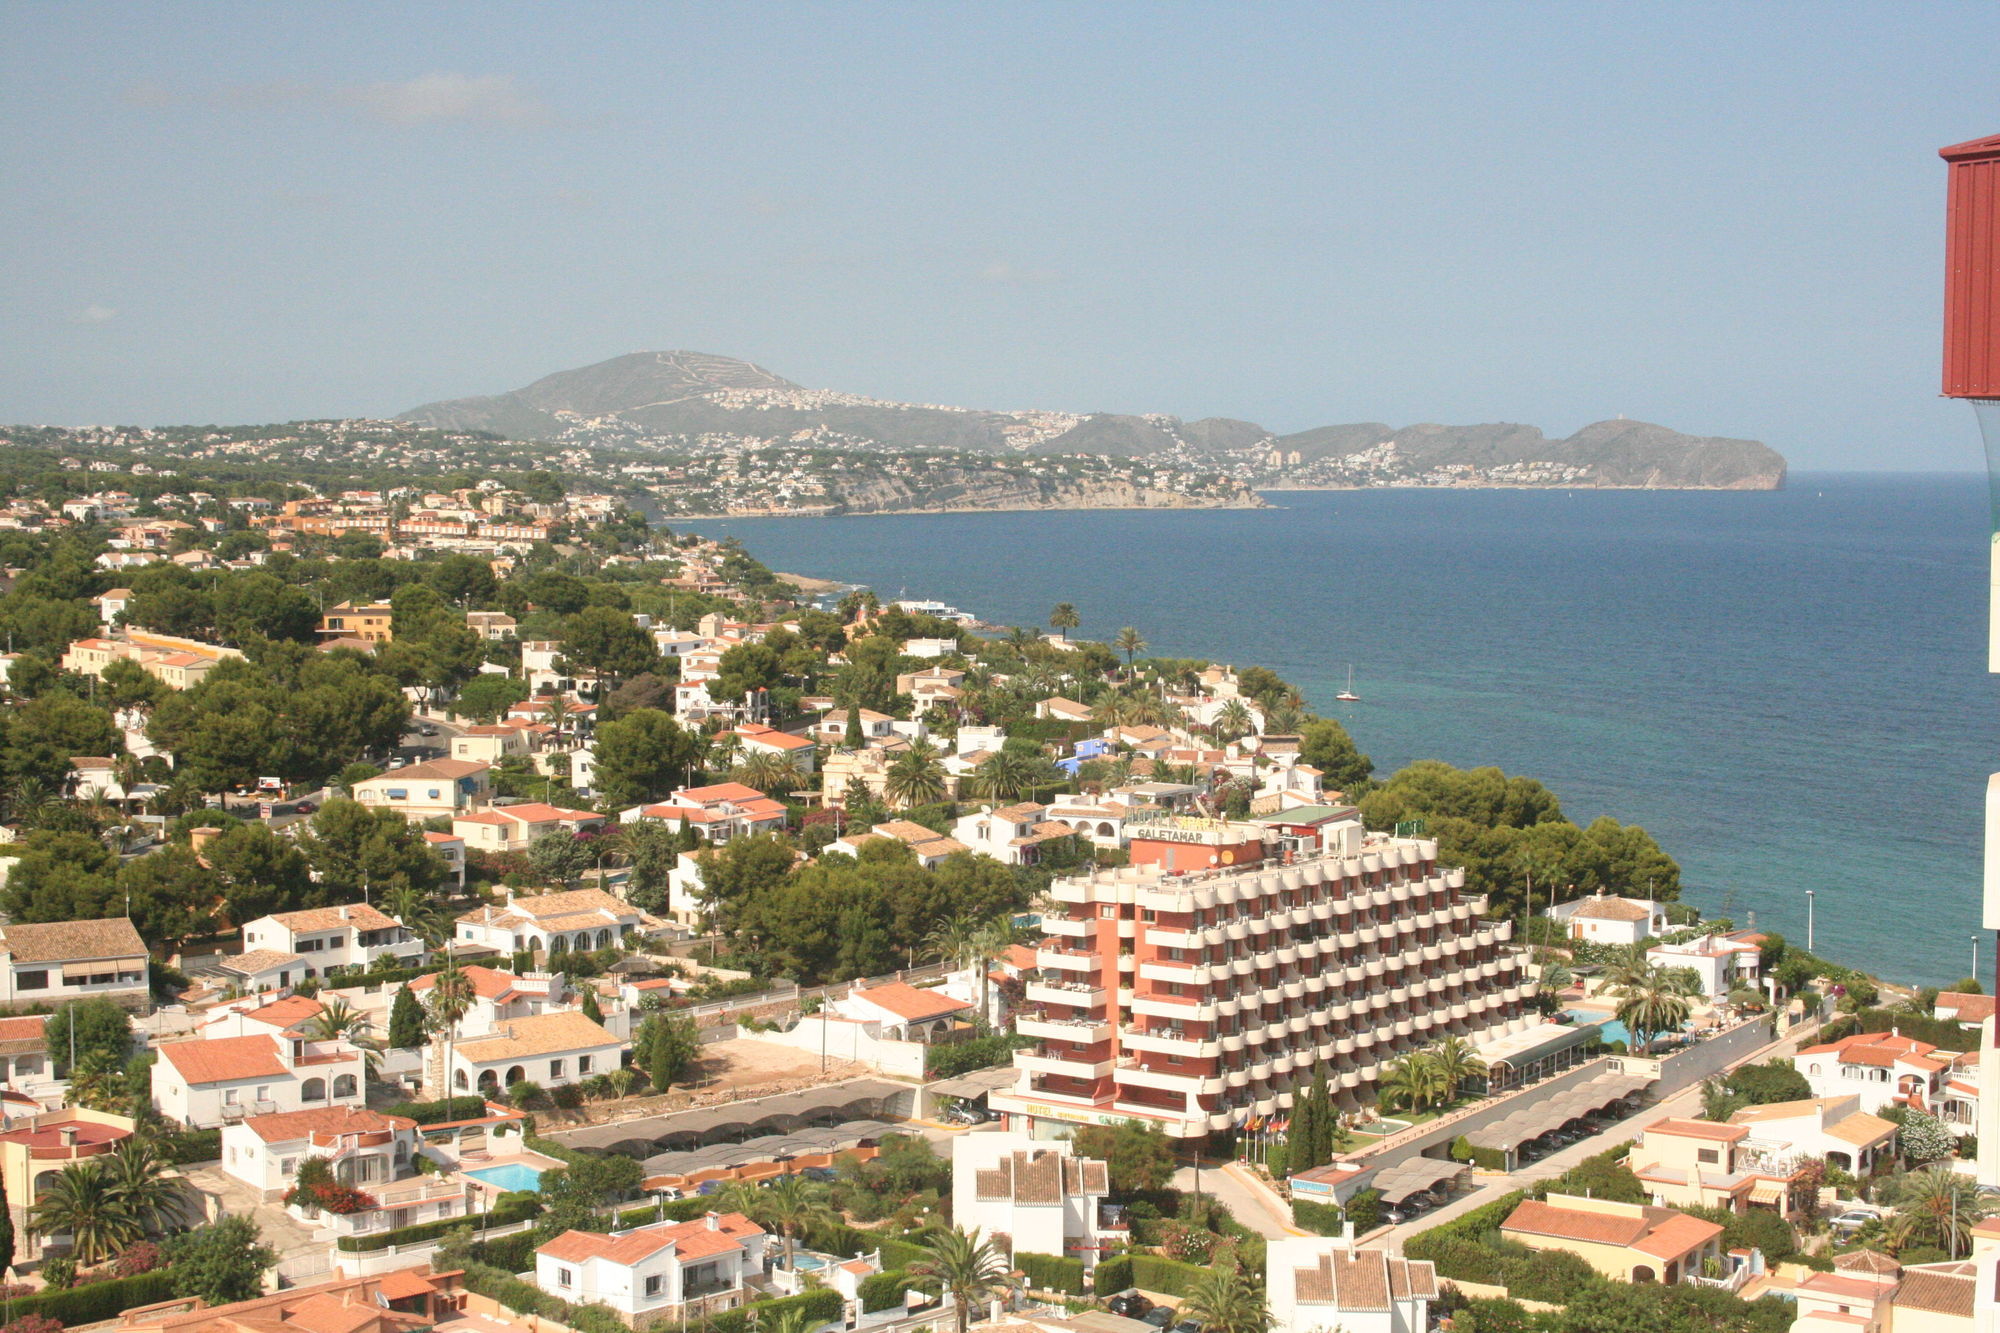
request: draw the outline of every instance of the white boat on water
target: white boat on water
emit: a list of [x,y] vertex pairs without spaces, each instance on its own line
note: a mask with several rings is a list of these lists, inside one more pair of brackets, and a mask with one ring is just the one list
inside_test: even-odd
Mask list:
[[1337,701],[1346,702],[1360,702],[1360,696],[1354,692],[1353,683],[1353,668],[1351,662],[1348,666],[1348,679],[1346,688],[1335,696]]

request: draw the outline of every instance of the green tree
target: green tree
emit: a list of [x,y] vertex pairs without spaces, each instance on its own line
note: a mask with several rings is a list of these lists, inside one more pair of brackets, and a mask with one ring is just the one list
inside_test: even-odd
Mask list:
[[395,1049],[418,1049],[424,1044],[424,1020],[422,1008],[408,985],[399,986],[391,1008],[388,1031],[388,1045]]
[[973,1312],[993,1297],[1010,1289],[1010,1269],[977,1228],[969,1233],[958,1227],[939,1233],[925,1247],[925,1256],[909,1264],[906,1271],[912,1276],[934,1280],[952,1297],[958,1333],[966,1333]]
[[590,606],[579,611],[565,622],[562,634],[563,658],[576,672],[610,681],[636,675],[656,665],[659,655],[648,633],[636,624],[630,614],[603,606]]
[[188,846],[178,845],[126,862],[117,873],[115,887],[129,905],[129,915],[143,938],[165,945],[170,952],[189,939],[213,934],[217,930],[222,902],[220,879]]
[[828,1188],[799,1175],[787,1173],[759,1188],[753,1187],[754,1197],[746,1214],[759,1223],[778,1230],[784,1241],[784,1268],[795,1270],[795,1239],[811,1229],[834,1224],[841,1219],[831,1203]]
[[214,1306],[250,1299],[261,1293],[264,1276],[277,1262],[277,1252],[262,1243],[261,1232],[248,1216],[228,1215],[211,1224],[169,1238],[164,1245],[168,1271],[172,1272],[174,1293],[181,1297],[198,1297]]
[[1352,795],[1364,789],[1373,772],[1372,760],[1358,749],[1342,725],[1333,719],[1315,718],[1305,723],[1300,732],[1300,759],[1304,763],[1321,771],[1324,788]]
[[230,921],[239,924],[276,912],[294,910],[305,906],[315,891],[306,854],[292,838],[279,835],[262,823],[236,823],[207,843],[202,852],[226,898]]
[[1042,757],[1003,750],[986,758],[974,772],[972,784],[980,794],[996,800],[1009,802],[1022,799],[1036,787],[1056,780],[1060,776],[1052,764]]
[[19,850],[4,888],[0,890],[0,903],[13,921],[30,923],[102,919],[123,913],[123,898],[113,889],[118,857],[95,838],[79,832],[35,831],[14,845]]
[[178,1175],[171,1172],[171,1165],[155,1139],[147,1135],[135,1135],[120,1142],[110,1153],[93,1160],[103,1163],[115,1201],[148,1234],[159,1234],[182,1224],[187,1208]]
[[1894,1198],[1900,1210],[1918,1219],[1926,1235],[1955,1260],[1969,1247],[1972,1227],[1993,1210],[1992,1200],[1978,1193],[1975,1180],[1953,1171],[1948,1163],[1940,1162],[1924,1169],[1906,1174],[1894,1188]]
[[11,1210],[5,1192],[4,1187],[0,1187],[0,1270],[12,1267],[17,1246],[17,1240]]
[[443,965],[433,976],[431,992],[427,1001],[427,1015],[434,1042],[433,1057],[436,1074],[434,1084],[442,1097],[450,1097],[455,1090],[449,1088],[450,1066],[449,1046],[454,1042],[458,1025],[477,999],[474,981],[448,952]]
[[1067,602],[1057,603],[1051,614],[1049,620],[1050,627],[1061,633],[1066,640],[1068,631],[1080,627],[1080,618],[1074,605]]
[[640,910],[655,913],[663,911],[667,906],[669,876],[677,866],[681,851],[679,835],[666,824],[653,820],[640,820],[624,826],[623,850],[629,866],[629,876],[625,892],[628,901]]
[[595,854],[592,845],[566,830],[554,830],[536,839],[529,849],[529,863],[538,876],[567,890],[593,865]]
[[120,1068],[130,1060],[132,1044],[131,1017],[124,1008],[105,996],[62,1002],[44,1022],[44,1045],[55,1066],[56,1078],[66,1078],[70,1074],[72,1050],[79,1065],[95,1054]]
[[890,762],[885,781],[885,790],[890,799],[906,808],[935,803],[943,798],[946,790],[946,774],[934,748],[926,741],[918,740]]
[[432,895],[443,885],[447,873],[444,861],[422,836],[422,831],[393,809],[367,807],[349,799],[329,800],[312,818],[309,831],[298,842],[319,881],[321,894],[327,902],[353,902],[408,886]]
[[1158,1125],[1127,1119],[1114,1125],[1081,1126],[1071,1138],[1077,1157],[1107,1161],[1112,1190],[1122,1196],[1166,1188],[1176,1167],[1172,1145]]
[[673,1083],[684,1077],[698,1062],[700,1053],[700,1039],[693,1018],[679,1014],[654,1014],[646,1023],[655,1029],[648,1046],[647,1074],[656,1091],[664,1091]]
[[480,674],[467,681],[458,691],[454,705],[455,712],[483,723],[493,723],[515,705],[525,701],[529,696],[528,686],[522,681],[501,674]]
[[626,807],[662,797],[686,780],[701,756],[700,738],[682,728],[673,718],[658,710],[640,709],[597,728],[595,742],[595,784],[608,808]]

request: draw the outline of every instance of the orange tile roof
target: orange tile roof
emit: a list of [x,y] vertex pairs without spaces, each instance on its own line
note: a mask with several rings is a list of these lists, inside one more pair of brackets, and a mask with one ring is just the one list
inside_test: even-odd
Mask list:
[[344,1106],[315,1108],[250,1117],[241,1122],[265,1142],[287,1142],[304,1138],[311,1134],[355,1134],[414,1128],[417,1122],[403,1117],[388,1115],[361,1108]]
[[971,1008],[969,1003],[951,998],[935,989],[919,989],[902,981],[856,991],[856,997],[889,1011],[906,1020],[914,1021],[937,1017]]
[[1734,1142],[1749,1136],[1748,1127],[1737,1125],[1714,1123],[1675,1117],[1665,1117],[1646,1126],[1645,1133],[1659,1133],[1682,1137],[1699,1138],[1728,1142]]
[[337,929],[351,927],[361,930],[378,930],[395,928],[399,922],[366,903],[308,909],[273,915],[272,919],[284,925],[295,933]]
[[1664,1260],[1671,1260],[1700,1247],[1722,1235],[1723,1226],[1677,1212],[1662,1221],[1631,1247]]
[[288,1071],[280,1056],[276,1038],[265,1034],[231,1038],[197,1038],[161,1043],[158,1050],[190,1086],[271,1077],[284,1077]]
[[765,1234],[763,1229],[740,1213],[716,1215],[713,1229],[707,1217],[679,1223],[652,1225],[613,1235],[570,1230],[537,1247],[536,1253],[566,1262],[581,1262],[594,1257],[628,1267],[672,1245],[681,1261],[703,1258],[741,1248],[746,1239]]
[[279,1029],[285,1029],[306,1021],[324,1011],[324,1005],[312,997],[292,995],[256,1009],[243,1012],[244,1018],[268,1024]]
[[[502,1000],[515,993],[519,979],[512,974],[479,965],[463,965],[460,970],[472,981],[475,993],[482,998],[494,1001]],[[413,992],[427,991],[435,986],[437,973],[430,973],[415,978],[408,985]]]
[[677,794],[677,798],[700,803],[706,803],[722,801],[739,802],[764,798],[765,793],[741,783],[728,782],[699,788],[686,789]]

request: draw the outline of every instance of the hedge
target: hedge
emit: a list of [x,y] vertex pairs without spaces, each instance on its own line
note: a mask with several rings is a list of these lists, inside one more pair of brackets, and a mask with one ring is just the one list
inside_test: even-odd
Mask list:
[[518,1193],[503,1196],[497,1205],[487,1213],[443,1219],[365,1235],[340,1237],[337,1248],[349,1252],[367,1252],[391,1246],[424,1242],[441,1238],[457,1229],[469,1227],[477,1232],[507,1225],[537,1216],[542,1210],[542,1205],[533,1195]]
[[1364,1188],[1356,1193],[1348,1202],[1346,1212],[1348,1219],[1353,1222],[1357,1237],[1372,1230],[1381,1224],[1381,1191],[1371,1188]]
[[902,1306],[904,1293],[915,1283],[906,1270],[896,1269],[870,1275],[859,1284],[859,1294],[864,1314]]
[[15,1318],[31,1314],[43,1315],[69,1327],[112,1319],[126,1309],[172,1299],[175,1295],[172,1273],[167,1270],[156,1270],[145,1274],[96,1282],[60,1291],[46,1291],[38,1295],[12,1299],[8,1307]]
[[174,1165],[184,1165],[221,1159],[221,1128],[184,1131],[163,1137],[162,1145],[169,1162]]
[[1197,1282],[1211,1271],[1207,1267],[1178,1261],[1155,1255],[1140,1254],[1131,1256],[1131,1279],[1127,1285],[1180,1297],[1188,1296]]
[[1072,1295],[1081,1295],[1084,1291],[1084,1267],[1081,1260],[1059,1256],[1029,1252],[1017,1252],[1013,1257],[1014,1265],[1024,1273],[1030,1287],[1036,1290],[1057,1292]]
[[485,1099],[476,1095],[429,1102],[406,1102],[390,1107],[387,1114],[409,1118],[423,1125],[481,1118],[486,1114]]
[[1455,1161],[1468,1162],[1479,1168],[1492,1171],[1506,1171],[1506,1153],[1500,1149],[1480,1147],[1471,1144],[1465,1136],[1461,1135],[1453,1143],[1449,1154]]
[[1343,1234],[1346,1218],[1345,1210],[1338,1205],[1320,1203],[1294,1197],[1292,1204],[1292,1217],[1295,1225],[1323,1236],[1337,1236]]
[[846,1302],[840,1292],[830,1288],[815,1288],[796,1296],[760,1302],[705,1316],[702,1322],[707,1333],[751,1333],[750,1315],[754,1310],[758,1317],[758,1328],[775,1328],[785,1312],[795,1310],[803,1312],[805,1328],[813,1328],[825,1323],[843,1320]]
[[1094,1272],[1094,1287],[1099,1294],[1112,1294],[1133,1286],[1133,1261],[1131,1255],[1119,1255],[1115,1257],[1101,1260]]
[[813,1248],[826,1253],[847,1255],[879,1249],[886,1268],[904,1268],[930,1257],[930,1252],[924,1245],[893,1237],[859,1230],[848,1226],[836,1224],[813,1229],[807,1238]]
[[1434,1260],[1438,1251],[1451,1244],[1460,1241],[1479,1242],[1489,1235],[1497,1234],[1502,1223],[1526,1197],[1524,1191],[1513,1191],[1496,1200],[1408,1238],[1403,1246],[1405,1258]]
[[538,1242],[535,1231],[532,1229],[482,1241],[472,1247],[471,1254],[475,1260],[492,1265],[511,1273],[524,1272],[533,1265],[534,1252]]

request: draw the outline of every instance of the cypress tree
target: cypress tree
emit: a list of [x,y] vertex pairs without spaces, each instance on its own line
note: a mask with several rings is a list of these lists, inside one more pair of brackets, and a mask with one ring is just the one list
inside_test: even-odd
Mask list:
[[1308,1096],[1314,1107],[1314,1141],[1311,1149],[1315,1165],[1322,1165],[1332,1161],[1335,1114],[1331,1100],[1330,1087],[1325,1067],[1322,1063],[1316,1066],[1315,1074]]
[[593,984],[584,990],[584,998],[581,1008],[583,1014],[593,1022],[601,1025],[603,1021],[603,1013],[599,1003],[597,990]]
[[414,1049],[423,1046],[425,1037],[422,1009],[407,985],[399,988],[392,1004],[388,1033],[388,1044],[395,1049]]
[[843,749],[856,750],[863,746],[863,736],[861,720],[859,716],[861,705],[857,702],[850,705],[843,740]]
[[0,1186],[0,1270],[11,1266],[15,1255],[16,1243],[15,1230],[4,1189]]
[[1316,1123],[1317,1106],[1309,1090],[1296,1093],[1288,1134],[1288,1164],[1292,1172],[1302,1171],[1319,1164],[1313,1157],[1313,1145],[1317,1142]]

